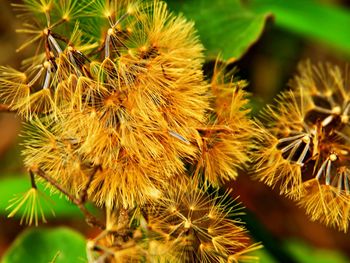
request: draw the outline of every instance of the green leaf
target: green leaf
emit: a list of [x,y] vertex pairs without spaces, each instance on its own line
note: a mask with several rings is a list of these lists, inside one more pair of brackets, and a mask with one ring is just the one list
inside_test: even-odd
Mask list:
[[[53,218],[52,209],[57,217],[70,217],[77,216],[82,218],[82,214],[79,209],[65,198],[57,194],[52,194],[51,196],[50,190],[41,183],[37,182],[38,189],[42,191],[46,196],[48,198],[48,202],[42,202],[42,207],[44,214],[46,218]],[[0,204],[0,214],[7,215],[11,212],[5,209],[9,206],[9,201],[13,198],[15,194],[20,194],[25,192],[29,190],[31,186],[29,177],[19,176],[14,176],[10,177],[1,178],[0,185],[0,191],[1,195]],[[24,207],[23,207],[16,213],[15,217],[19,218],[23,215]]]
[[60,263],[73,263],[86,262],[86,242],[84,237],[78,233],[67,228],[45,229],[33,228],[27,230],[18,237],[3,257],[2,263],[47,263],[51,262]]
[[341,252],[332,250],[318,249],[298,240],[288,240],[285,244],[286,249],[290,252],[296,260],[296,262],[303,263],[315,263],[313,262],[322,263],[330,263],[328,262],[337,263],[348,263],[349,259],[344,256]]
[[298,34],[302,36],[323,42],[337,48],[350,54],[350,13],[348,10],[328,4],[320,3],[320,1],[310,0],[249,0],[247,7],[259,14],[272,13],[275,19],[274,20],[277,26]]
[[207,50],[207,55],[215,58],[219,53],[223,59],[232,61],[237,60],[246,52],[251,45],[257,41],[261,34],[268,16],[268,12],[265,13],[261,12],[257,14],[243,7],[239,0],[219,0],[215,1],[207,0],[194,0],[190,1],[184,0],[168,0],[169,8],[185,14],[185,17],[195,21],[195,26],[199,33],[202,42]]
[[[289,239],[281,243],[282,246],[288,254],[293,261],[293,262],[304,263],[315,263],[313,262],[322,263],[330,263],[328,262],[337,263],[345,263],[349,262],[349,259],[339,251],[322,249],[318,249],[314,247],[309,245],[306,243],[299,240]],[[275,263],[279,262],[269,250],[265,248],[253,252],[251,255],[259,258],[259,263]]]

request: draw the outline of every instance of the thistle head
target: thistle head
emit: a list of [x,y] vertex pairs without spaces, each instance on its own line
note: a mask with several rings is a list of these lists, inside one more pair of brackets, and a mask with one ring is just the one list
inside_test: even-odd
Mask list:
[[270,185],[279,185],[281,192],[297,200],[300,205],[305,208],[312,220],[318,220],[328,225],[332,225],[346,232],[349,222],[348,202],[349,194],[348,172],[349,160],[349,136],[348,119],[349,111],[348,78],[347,67],[343,70],[336,66],[328,64],[314,66],[307,62],[300,65],[299,69],[300,73],[291,83],[292,90],[281,95],[276,107],[268,106],[265,112],[266,124],[262,131],[262,135],[257,143],[257,152],[256,163],[257,173],[256,177]]
[[154,238],[159,241],[168,245],[169,249],[173,251],[170,255],[174,256],[182,262],[223,262],[235,257],[239,258],[239,255],[243,255],[245,250],[250,246],[251,242],[248,237],[244,228],[240,222],[231,218],[239,213],[231,203],[224,203],[228,195],[220,196],[217,191],[211,195],[207,195],[203,190],[197,187],[193,180],[177,180],[164,197],[150,206],[146,217],[148,228]]
[[207,113],[207,121],[204,125],[197,128],[199,135],[198,143],[200,151],[198,163],[195,166],[195,176],[203,177],[205,184],[210,184],[216,187],[220,186],[223,182],[234,179],[238,176],[238,171],[246,166],[250,159],[248,153],[251,149],[252,145],[251,139],[257,131],[255,125],[248,115],[247,102],[248,104],[247,94],[244,90],[245,82],[234,79],[232,72],[228,72],[225,65],[219,66],[219,62],[217,62],[210,83],[211,101],[211,108]]

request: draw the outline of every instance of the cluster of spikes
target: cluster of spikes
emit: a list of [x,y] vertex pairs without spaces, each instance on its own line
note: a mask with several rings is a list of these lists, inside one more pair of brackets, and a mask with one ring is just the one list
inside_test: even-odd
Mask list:
[[333,226],[345,232],[348,230],[350,218],[350,132],[349,119],[350,109],[349,70],[346,66],[343,70],[337,66],[326,64],[313,65],[309,62],[305,62],[299,65],[299,74],[291,83],[292,89],[280,95],[274,106],[268,106],[263,114],[262,129],[260,136],[256,143],[256,177],[270,186],[278,186],[281,193],[295,200],[300,206],[304,208],[312,220],[321,222],[327,225]]
[[238,169],[245,166],[249,159],[247,152],[252,147],[251,138],[256,129],[248,114],[244,81],[235,81],[225,73],[225,67],[217,63],[210,81],[203,76],[203,48],[198,39],[192,23],[167,11],[166,4],[160,1],[99,0],[89,1],[57,0],[24,0],[24,4],[13,4],[24,25],[18,32],[27,34],[29,40],[18,49],[34,50],[32,56],[23,61],[23,71],[0,66],[0,100],[26,121],[23,156],[32,179],[32,189],[12,204],[12,216],[25,204],[40,206],[28,209],[25,221],[37,223],[42,211],[35,179],[44,180],[81,206],[88,200],[106,211],[106,221],[101,234],[89,243],[89,262],[206,262],[237,262],[253,260],[247,253],[260,247],[251,243],[241,222],[233,218],[237,214],[231,203],[224,202],[228,195],[208,194],[208,189],[220,187],[226,180],[236,179]]

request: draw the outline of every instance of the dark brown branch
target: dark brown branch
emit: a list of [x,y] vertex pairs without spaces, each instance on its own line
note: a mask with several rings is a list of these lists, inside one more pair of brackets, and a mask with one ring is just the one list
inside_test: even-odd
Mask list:
[[57,27],[62,24],[67,22],[68,20],[63,18],[62,19],[56,22],[49,27],[50,29],[51,30],[56,27]]
[[68,45],[70,43],[69,39],[56,33],[52,32],[51,33],[51,34],[54,38],[59,40],[63,42]]
[[29,171],[30,178],[31,180],[31,184],[32,188],[33,188],[37,189],[37,185],[36,185],[34,173],[31,171]]
[[81,191],[80,196],[80,200],[79,198],[80,203],[85,203],[87,199],[88,195],[88,189],[89,189],[92,182],[97,171],[101,170],[101,166],[95,166],[88,179],[88,181],[85,186],[83,190]]
[[82,202],[80,199],[76,198],[67,191],[60,186],[59,183],[52,178],[46,175],[45,172],[40,169],[38,169],[34,171],[31,171],[42,178],[48,182],[52,185],[62,193],[68,197],[81,211],[83,213],[87,223],[92,227],[96,226],[102,229],[105,229],[105,225],[97,219],[94,215],[89,212],[85,206],[85,202]]

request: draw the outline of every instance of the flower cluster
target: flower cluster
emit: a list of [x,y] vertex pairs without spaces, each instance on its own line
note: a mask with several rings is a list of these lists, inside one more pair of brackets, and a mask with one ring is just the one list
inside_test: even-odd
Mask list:
[[218,192],[208,195],[202,190],[198,188],[190,181],[185,181],[181,182],[177,181],[174,188],[165,194],[165,198],[159,201],[147,211],[148,215],[148,230],[155,241],[163,245],[161,250],[151,246],[150,251],[156,262],[163,262],[167,258],[169,253],[174,259],[170,262],[233,262],[248,261],[255,258],[245,254],[251,250],[255,250],[258,246],[251,244],[240,221],[231,219],[239,213],[235,208],[233,201],[227,202],[228,196],[219,196]]
[[350,103],[349,82],[348,77],[349,71],[347,67],[343,70],[336,66],[328,64],[311,65],[308,61],[299,66],[299,75],[291,82],[292,90],[282,93],[274,106],[269,106],[265,109],[261,133],[257,142],[256,161],[256,177],[270,186],[278,185],[281,193],[286,195],[297,201],[300,206],[305,208],[312,220],[318,220],[328,225],[334,226],[345,232],[349,228],[350,212],[350,190],[349,180],[350,142],[349,117]]
[[[182,17],[169,13],[165,3],[158,1],[101,0],[87,1],[59,0],[26,0],[24,5],[14,5],[21,13],[24,28],[18,31],[30,35],[29,40],[18,49],[33,47],[33,56],[23,62],[24,71],[6,67],[0,67],[0,99],[27,121],[23,153],[27,169],[66,195],[82,209],[85,201],[92,202],[106,211],[107,218],[104,230],[89,246],[91,250],[90,261],[131,262],[146,260],[150,262],[233,262],[254,259],[245,253],[258,248],[250,242],[245,230],[239,222],[231,219],[233,209],[219,201],[226,196],[205,194],[208,186],[220,187],[224,181],[236,178],[239,169],[249,161],[248,152],[252,145],[250,140],[256,129],[253,123],[248,117],[246,94],[243,89],[246,83],[229,78],[224,66],[216,66],[210,83],[205,79],[202,69],[204,60],[201,45],[191,22]],[[164,254],[163,248],[170,252]]]

